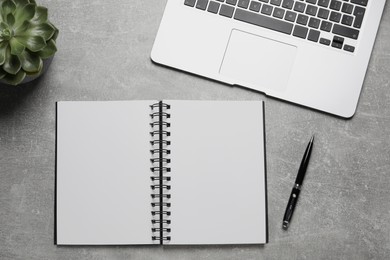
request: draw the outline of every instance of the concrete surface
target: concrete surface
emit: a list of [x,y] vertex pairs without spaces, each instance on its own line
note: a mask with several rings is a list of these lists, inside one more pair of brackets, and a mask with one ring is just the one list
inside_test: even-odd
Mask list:
[[[58,45],[59,51],[46,75],[35,83],[20,87],[0,87],[0,259],[194,259],[389,259],[390,251],[390,78],[390,5],[386,6],[384,14],[356,115],[349,121],[269,98],[254,92],[217,83],[155,65],[150,61],[149,56],[166,1],[108,1],[102,0],[86,1],[82,0],[60,1],[43,0],[39,2],[49,8],[51,21],[61,30]],[[136,99],[266,100],[269,219],[270,243],[264,246],[225,246],[159,247],[128,246],[116,247],[58,247],[53,245],[55,136],[55,100],[132,100]],[[292,224],[288,232],[281,230],[281,222],[287,200],[305,147],[313,132],[316,136],[315,147],[303,190]]]

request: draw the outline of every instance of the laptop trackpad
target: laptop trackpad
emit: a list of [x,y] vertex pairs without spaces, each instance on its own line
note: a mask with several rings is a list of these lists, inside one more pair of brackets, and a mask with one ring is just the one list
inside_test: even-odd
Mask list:
[[282,91],[286,88],[291,71],[296,55],[297,47],[259,36],[233,29],[219,73],[234,80],[236,84],[245,86],[245,83],[250,84],[256,89],[266,93],[268,88],[274,91]]

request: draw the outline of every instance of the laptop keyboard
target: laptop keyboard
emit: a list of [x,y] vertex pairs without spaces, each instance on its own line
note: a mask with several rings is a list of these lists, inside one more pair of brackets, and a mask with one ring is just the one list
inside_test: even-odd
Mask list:
[[[349,52],[354,52],[359,35],[359,30],[362,25],[368,0],[184,0],[184,5],[203,11],[244,22],[310,41],[329,46]],[[348,39],[348,44],[345,43],[345,39]]]

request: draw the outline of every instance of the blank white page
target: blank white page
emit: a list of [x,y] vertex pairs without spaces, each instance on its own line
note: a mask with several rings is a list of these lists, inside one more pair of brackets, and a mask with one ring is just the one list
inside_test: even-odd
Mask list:
[[112,101],[110,102],[58,102],[57,109],[57,244],[152,244],[150,194],[150,125],[150,105],[153,101]]
[[218,101],[165,101],[170,104],[171,124],[170,130],[171,134],[171,185],[171,241],[167,244],[244,244],[267,243],[265,163],[264,142],[263,111],[263,102],[249,101],[240,102]]

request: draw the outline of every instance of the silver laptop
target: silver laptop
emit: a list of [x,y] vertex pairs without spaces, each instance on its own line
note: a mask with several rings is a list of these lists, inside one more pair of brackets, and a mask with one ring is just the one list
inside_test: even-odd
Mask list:
[[165,65],[226,83],[256,90],[270,96],[347,118],[352,117],[355,113],[369,60],[386,0],[168,0],[164,14],[151,55],[152,61]]

